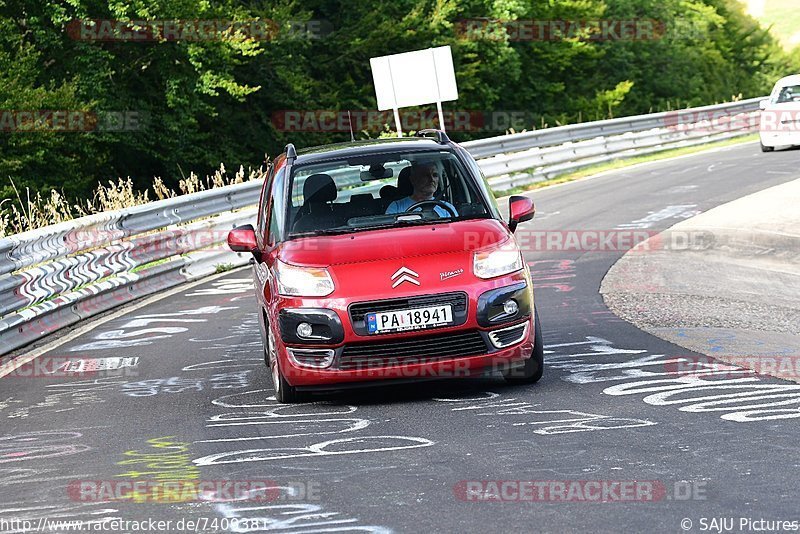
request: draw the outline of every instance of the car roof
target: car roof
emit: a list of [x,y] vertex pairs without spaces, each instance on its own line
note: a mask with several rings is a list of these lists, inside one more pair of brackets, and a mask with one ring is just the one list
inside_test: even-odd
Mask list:
[[405,138],[381,139],[355,141],[317,146],[304,148],[297,151],[298,156],[294,164],[298,165],[327,160],[348,158],[369,155],[402,152],[429,151],[438,149],[443,150],[452,150],[452,144],[443,144],[432,138],[422,137],[403,137]]
[[800,85],[800,74],[794,74],[796,75],[791,75],[780,79],[776,82],[775,87],[783,87],[796,85]]

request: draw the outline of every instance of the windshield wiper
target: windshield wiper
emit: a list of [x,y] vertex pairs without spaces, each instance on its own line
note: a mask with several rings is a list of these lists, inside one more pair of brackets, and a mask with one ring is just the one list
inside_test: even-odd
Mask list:
[[392,223],[376,225],[355,226],[340,228],[323,229],[298,233],[294,233],[290,234],[290,238],[310,237],[328,235],[338,235],[358,232],[364,230],[384,229],[420,225],[433,224],[441,222],[451,222],[459,217],[454,218],[450,217],[441,217],[437,219],[428,219],[422,218],[415,220],[397,220]]
[[422,218],[414,220],[400,220],[396,221],[393,227],[404,226],[412,226],[419,225],[434,224],[440,222],[451,222],[455,219],[451,217],[440,217],[436,219],[430,219]]
[[391,227],[391,225],[371,225],[369,226],[361,226],[341,228],[324,229],[312,231],[290,234],[290,237],[294,238],[301,237],[309,237],[327,235],[337,235],[357,232],[361,230],[367,230]]
[[338,228],[336,229],[323,229],[311,231],[290,234],[290,237],[294,238],[301,237],[309,237],[325,235],[332,235],[343,234],[355,231],[351,228]]

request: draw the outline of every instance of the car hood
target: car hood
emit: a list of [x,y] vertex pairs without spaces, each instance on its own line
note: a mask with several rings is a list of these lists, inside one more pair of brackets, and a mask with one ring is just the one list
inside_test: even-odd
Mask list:
[[509,239],[511,233],[501,221],[484,219],[422,226],[369,231],[352,234],[306,238],[285,243],[278,256],[281,261],[297,265],[327,266],[337,288],[330,299],[365,300],[462,290],[471,283],[477,281],[472,271],[472,254],[474,250],[497,245]]
[[493,219],[482,219],[430,225],[414,226],[365,231],[343,235],[311,237],[294,240],[282,244],[278,252],[278,257],[281,261],[295,265],[312,266],[331,266],[389,260],[452,253],[470,253],[477,249],[486,248],[504,241],[511,235],[503,223]]

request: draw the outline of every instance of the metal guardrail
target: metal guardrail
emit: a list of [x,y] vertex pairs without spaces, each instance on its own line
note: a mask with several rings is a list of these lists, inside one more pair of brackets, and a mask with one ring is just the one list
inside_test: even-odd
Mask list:
[[[230,252],[225,245],[227,231],[238,225],[253,221],[263,180],[256,180],[155,202],[123,210],[97,214],[0,239],[0,354],[8,353],[64,327],[133,300],[212,273],[219,264],[244,265],[249,255]],[[503,191],[597,163],[685,146],[697,145],[750,133],[753,116],[760,98],[733,103],[558,127],[467,142],[462,145],[474,155],[494,190]],[[341,199],[355,193],[375,193],[382,184],[368,184],[347,190]]]
[[742,113],[758,110],[758,103],[766,96],[740,101],[680,110],[568,125],[466,142],[462,144],[477,159],[484,158],[500,154],[519,151],[538,146],[548,146],[600,137],[604,137],[648,130],[674,128],[682,124],[690,124],[698,122],[693,118],[705,116],[729,117]]
[[89,216],[0,239],[0,353],[7,353],[61,328],[135,299],[214,272],[217,264],[242,265],[248,260],[247,256],[230,252],[225,245],[227,233],[233,227],[253,221],[262,181],[258,180],[150,203],[132,208]]
[[533,183],[599,163],[654,153],[665,150],[707,143],[753,133],[758,127],[758,103],[764,98],[754,98],[738,102],[571,125],[461,143],[477,160],[493,189],[501,191]]

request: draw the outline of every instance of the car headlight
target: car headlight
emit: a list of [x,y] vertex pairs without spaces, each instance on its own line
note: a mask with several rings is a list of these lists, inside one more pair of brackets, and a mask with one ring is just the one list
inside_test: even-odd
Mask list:
[[523,259],[520,251],[512,240],[499,248],[474,252],[473,270],[474,274],[480,278],[487,279],[515,272],[523,268]]
[[286,296],[319,297],[326,296],[334,291],[334,283],[329,273],[326,268],[306,267],[300,267],[284,263],[280,261],[276,261],[275,268],[275,276],[279,293]]

